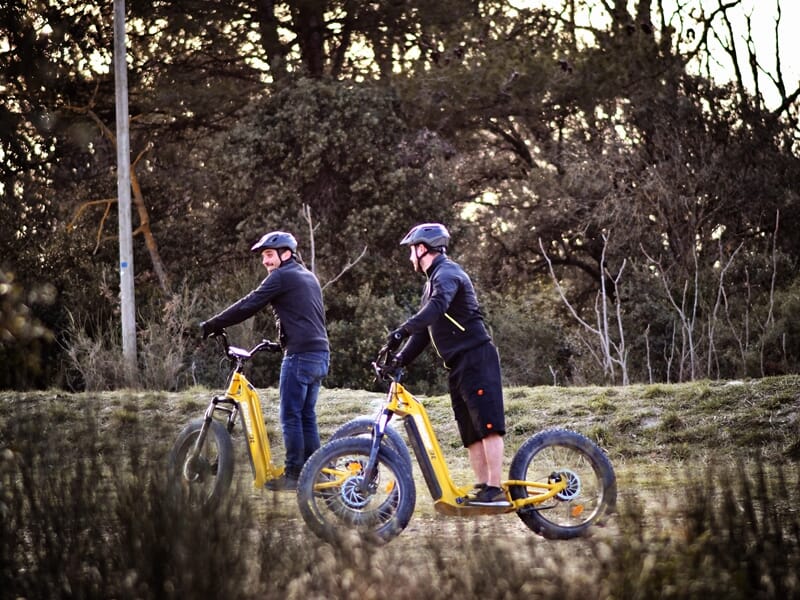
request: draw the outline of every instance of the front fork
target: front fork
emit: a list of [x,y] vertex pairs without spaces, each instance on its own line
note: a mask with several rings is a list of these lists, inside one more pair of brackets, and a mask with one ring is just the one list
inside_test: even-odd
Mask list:
[[214,396],[208,406],[204,414],[202,427],[191,452],[188,458],[189,464],[193,463],[197,456],[199,456],[203,447],[215,412],[220,411],[227,414],[226,430],[231,433],[235,425],[236,419],[239,412],[239,403],[229,397],[221,396]]
[[363,476],[359,484],[359,491],[364,494],[369,494],[373,492],[371,488],[377,479],[376,476],[378,468],[378,459],[384,434],[385,434],[386,428],[394,413],[388,409],[384,409],[379,417],[376,421],[372,433],[372,441],[369,458],[363,469]]

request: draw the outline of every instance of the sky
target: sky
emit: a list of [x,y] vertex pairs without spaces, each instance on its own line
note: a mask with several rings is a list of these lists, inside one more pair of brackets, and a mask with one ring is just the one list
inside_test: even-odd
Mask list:
[[[767,70],[775,71],[775,56],[777,4],[781,6],[781,18],[778,34],[780,45],[779,51],[782,71],[787,88],[791,91],[800,85],[800,35],[797,30],[800,20],[800,0],[744,0],[739,9],[729,12],[735,28],[734,34],[736,46],[740,56],[746,61],[747,50],[744,38],[746,31],[745,15],[749,14],[752,21],[754,42],[758,60]],[[766,76],[761,77],[761,87],[768,105],[777,103],[778,97],[774,85],[768,82]],[[722,80],[732,78],[730,64],[726,62],[715,71],[714,77]],[[719,6],[719,0],[701,0],[707,8]]]
[[[775,72],[775,24],[778,4],[781,9],[781,21],[779,30],[781,67],[787,89],[791,92],[800,84],[800,34],[797,30],[800,23],[800,0],[742,0],[735,8],[729,9],[728,14],[734,28],[734,42],[743,66],[747,69],[746,26],[746,16],[750,14],[757,58],[764,68]],[[712,67],[712,75],[718,83],[729,81],[735,76],[730,60],[717,44],[715,53],[713,40],[711,50],[718,63]],[[721,3],[730,4],[732,0],[662,0],[666,11],[672,11],[677,4],[685,5],[684,13],[693,6],[702,7],[707,15],[719,8]],[[560,9],[564,4],[564,0],[509,0],[513,5],[519,7],[534,7],[547,6]],[[777,106],[778,96],[775,86],[762,74],[760,82],[767,106],[772,107]],[[608,18],[600,0],[584,0],[576,4],[593,6],[591,13],[584,11],[584,17],[589,19]],[[728,34],[721,19],[717,17],[715,24],[720,35],[727,38]],[[628,0],[629,10],[632,14],[637,0]],[[688,22],[683,25],[684,30],[693,24]],[[753,87],[751,79],[747,83],[752,92]]]

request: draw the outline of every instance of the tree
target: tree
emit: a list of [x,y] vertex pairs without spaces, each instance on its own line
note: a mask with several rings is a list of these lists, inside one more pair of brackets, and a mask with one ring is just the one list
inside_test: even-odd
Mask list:
[[[136,240],[137,300],[144,318],[156,322],[170,301],[163,289],[197,289],[199,314],[225,299],[215,281],[244,292],[258,274],[246,260],[249,243],[274,223],[294,228],[301,237],[307,226],[302,205],[314,214],[315,265],[324,282],[332,281],[367,246],[366,256],[325,290],[333,321],[363,337],[369,328],[351,326],[354,307],[364,316],[369,296],[407,312],[416,306],[418,291],[396,241],[414,221],[439,219],[452,227],[455,253],[493,303],[494,315],[520,315],[531,292],[542,302],[551,285],[544,253],[580,317],[591,318],[599,289],[623,308],[621,317],[626,335],[629,376],[670,377],[677,321],[672,303],[696,277],[698,297],[697,359],[723,375],[739,368],[720,346],[763,348],[765,357],[792,355],[779,349],[792,319],[779,312],[792,305],[788,289],[800,250],[798,237],[785,234],[798,226],[797,93],[738,37],[732,10],[744,4],[733,0],[704,13],[693,2],[666,12],[666,2],[571,2],[523,11],[502,0],[386,3],[153,0],[128,3],[131,142],[145,228],[155,246]],[[114,199],[114,145],[101,126],[114,121],[110,8],[66,0],[0,7],[4,103],[0,109],[3,194],[13,201],[0,204],[0,253],[25,290],[40,278],[53,284],[58,303],[32,309],[56,333],[67,325],[66,308],[91,311],[102,324],[117,310],[111,281],[116,258],[114,218],[104,222],[105,200]],[[742,68],[730,86],[713,81],[703,67],[716,38]],[[747,316],[764,324],[771,305],[777,312],[749,346],[735,342]],[[575,324],[554,310],[553,323],[532,331],[566,331]],[[740,247],[724,278],[726,304],[720,304],[720,266]],[[766,105],[768,87],[776,88],[779,103]],[[759,74],[759,93],[746,87]]]

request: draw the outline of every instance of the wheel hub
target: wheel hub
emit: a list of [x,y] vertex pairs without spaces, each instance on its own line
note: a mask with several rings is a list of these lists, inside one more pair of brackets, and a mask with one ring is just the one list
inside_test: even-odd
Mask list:
[[195,456],[188,459],[184,464],[183,475],[186,480],[190,482],[196,482],[201,481],[205,478],[205,474],[210,471],[210,464],[203,456]]
[[342,485],[340,493],[343,501],[348,508],[360,509],[365,507],[369,502],[369,495],[363,492],[364,486],[364,479],[361,475],[348,478]]
[[550,476],[550,481],[566,480],[566,484],[565,488],[555,495],[556,498],[563,501],[569,501],[574,499],[580,495],[581,487],[580,479],[577,473],[568,469],[562,469]]

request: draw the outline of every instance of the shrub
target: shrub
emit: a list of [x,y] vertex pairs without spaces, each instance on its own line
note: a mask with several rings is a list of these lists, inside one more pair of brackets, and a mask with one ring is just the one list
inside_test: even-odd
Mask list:
[[[156,316],[140,322],[137,339],[138,383],[142,388],[156,390],[176,390],[192,383],[187,362],[193,344],[199,340],[194,315],[197,293],[184,288],[184,293],[175,295],[165,303],[161,312],[145,311]],[[121,336],[118,323],[111,321],[99,323],[89,317],[70,314],[67,334],[66,355],[70,368],[79,376],[73,387],[90,391],[110,390],[125,387],[127,383],[126,369],[123,361]]]
[[550,309],[530,291],[529,295],[511,296],[499,294],[489,294],[482,300],[487,314],[487,321],[500,354],[505,385],[563,385],[571,382],[573,376],[570,361],[572,352],[560,327],[549,315]]

